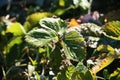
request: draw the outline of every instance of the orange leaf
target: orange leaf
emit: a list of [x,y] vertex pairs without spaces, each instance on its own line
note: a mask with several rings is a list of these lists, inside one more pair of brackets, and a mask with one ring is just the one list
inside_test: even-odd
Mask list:
[[79,24],[75,18],[73,18],[70,20],[69,27],[69,28],[72,27],[79,26]]

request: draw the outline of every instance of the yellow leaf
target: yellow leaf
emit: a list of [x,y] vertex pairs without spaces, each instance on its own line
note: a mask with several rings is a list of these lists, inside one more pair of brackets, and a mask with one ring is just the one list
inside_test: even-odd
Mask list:
[[7,27],[6,33],[13,33],[14,36],[18,36],[22,35],[26,33],[23,26],[19,23],[17,22],[13,23],[12,23],[9,25]]

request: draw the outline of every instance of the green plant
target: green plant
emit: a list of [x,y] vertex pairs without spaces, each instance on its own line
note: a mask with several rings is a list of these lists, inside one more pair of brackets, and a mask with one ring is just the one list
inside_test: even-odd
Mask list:
[[[58,80],[62,80],[63,79],[59,79],[62,77],[67,80],[75,79],[86,80],[85,76],[86,77],[92,77],[89,79],[94,80],[96,77],[92,74],[95,74],[102,70],[104,68],[111,64],[114,60],[119,58],[119,53],[112,47],[108,44],[104,43],[105,39],[109,39],[108,38],[107,36],[101,37],[105,32],[105,29],[90,23],[82,24],[81,25],[77,27],[69,28],[68,27],[67,23],[62,20],[58,18],[45,18],[41,20],[40,21],[40,29],[35,29],[27,33],[26,37],[26,41],[32,45],[36,46],[37,47],[46,47],[48,46],[51,50],[49,54],[50,62],[51,67],[53,68],[53,72],[56,73],[57,77]],[[90,53],[92,54],[87,54],[90,52],[87,50],[87,46],[89,48],[93,48],[93,52]],[[96,57],[92,63],[88,61],[93,57]],[[69,65],[70,66],[74,66],[71,68],[73,69],[72,72],[68,70]],[[59,58],[58,63],[57,61],[55,57],[55,56]],[[88,62],[87,63],[87,66],[85,66],[84,61]],[[101,55],[102,55],[101,57],[94,56],[97,54],[98,56]],[[62,71],[57,68],[64,69]],[[98,42],[102,40],[104,42]],[[84,59],[88,59],[87,61]],[[52,60],[53,62],[53,63],[51,62]],[[74,64],[77,63],[77,65]],[[61,71],[60,72],[60,73],[57,72]],[[102,54],[106,53],[103,55]],[[56,67],[57,69],[55,70]],[[71,75],[66,75],[69,74]],[[62,54],[62,58],[61,56]],[[82,72],[83,70],[83,74]],[[61,63],[63,64],[60,64]],[[87,75],[88,74],[90,75]]]
[[[26,37],[26,41],[32,45],[36,46],[37,47],[47,47],[47,46],[51,48],[51,50],[49,54],[50,55],[49,59],[50,57],[50,66],[52,67],[53,71],[53,72],[57,73],[61,70],[57,69],[59,68],[63,69],[69,67],[69,65],[75,66],[70,62],[70,60],[78,62],[83,62],[85,59],[86,55],[86,51],[84,39],[82,35],[77,31],[73,29],[74,30],[68,30],[68,23],[65,22],[59,18],[45,18],[41,20],[40,21],[40,29],[31,30],[31,31],[27,33]],[[86,74],[90,71],[86,69],[87,73],[80,73],[77,75],[83,75],[87,76],[89,75],[84,75]],[[69,80],[71,80],[72,76],[72,74],[71,72],[71,76],[68,77]],[[75,73],[76,75],[77,69],[78,68],[79,71],[79,67],[78,67],[74,68],[76,69]],[[84,65],[80,65],[83,66],[84,69],[85,67]],[[58,58],[62,60],[60,60],[56,59]],[[57,58],[54,57],[56,56]],[[64,64],[59,64],[62,63]],[[61,76],[63,75],[62,73]],[[60,76],[59,74],[58,77]],[[69,72],[68,74],[70,74]],[[92,77],[91,79],[93,79]]]
[[[118,44],[120,43],[119,38],[119,21],[116,21],[108,23],[101,27],[91,23],[86,23],[78,25],[79,26],[69,28],[69,22],[63,20],[59,18],[43,18],[34,22],[38,25],[33,26],[30,31],[26,32],[25,27],[18,22],[13,23],[13,22],[4,21],[0,26],[0,41],[2,42],[0,45],[0,49],[4,56],[0,56],[3,61],[1,63],[0,67],[2,68],[2,72],[4,75],[3,80],[13,80],[20,79],[25,80],[29,79],[38,80],[48,80],[54,78],[56,78],[56,80],[89,80],[106,79],[112,80],[114,78],[117,80],[119,80],[119,67],[116,66],[117,68],[111,72],[108,71],[110,71],[109,67],[115,60],[119,60],[120,58],[120,47]],[[98,74],[99,72],[103,72],[103,76]],[[32,21],[28,23],[32,24]]]

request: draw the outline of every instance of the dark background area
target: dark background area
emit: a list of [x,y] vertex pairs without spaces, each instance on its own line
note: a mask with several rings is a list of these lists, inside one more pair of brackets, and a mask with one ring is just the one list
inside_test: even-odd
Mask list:
[[120,9],[120,1],[118,0],[93,0],[92,5],[92,9],[91,7],[92,11],[97,10],[102,13],[107,13],[111,11]]
[[[93,0],[92,4],[91,8],[92,6],[91,11],[98,10],[100,12],[105,14],[111,11],[115,10],[119,10],[120,8],[120,1],[118,0]],[[12,3],[12,5],[16,5],[20,6],[18,5],[20,1],[21,4],[22,2],[22,5],[26,4],[27,6],[32,5],[38,5],[36,2],[36,0],[13,0]],[[7,2],[8,4],[7,0],[0,0],[0,15],[4,15],[2,14],[7,12],[5,12],[7,6]],[[50,6],[54,6],[49,4],[51,3],[49,2],[52,2],[52,0],[42,0],[40,1],[44,4],[43,5],[42,7],[45,8],[47,7],[48,8]]]

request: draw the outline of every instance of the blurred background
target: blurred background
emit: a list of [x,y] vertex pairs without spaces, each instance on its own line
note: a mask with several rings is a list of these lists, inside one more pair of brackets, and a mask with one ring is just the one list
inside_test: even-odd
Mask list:
[[[22,23],[24,22],[26,16],[34,12],[40,12],[45,11],[53,13],[58,16],[64,19],[68,18],[72,18],[73,17],[77,18],[81,15],[83,15],[89,12],[95,11],[99,11],[102,17],[103,15],[105,16],[101,18],[101,21],[103,21],[103,19],[107,18],[108,21],[116,20],[120,20],[120,15],[119,17],[120,11],[120,1],[118,0],[68,0],[70,1],[66,0],[0,0],[0,16],[5,16],[9,14],[11,19],[11,17],[19,17],[18,20],[19,21]],[[21,19],[22,16],[22,21]]]

